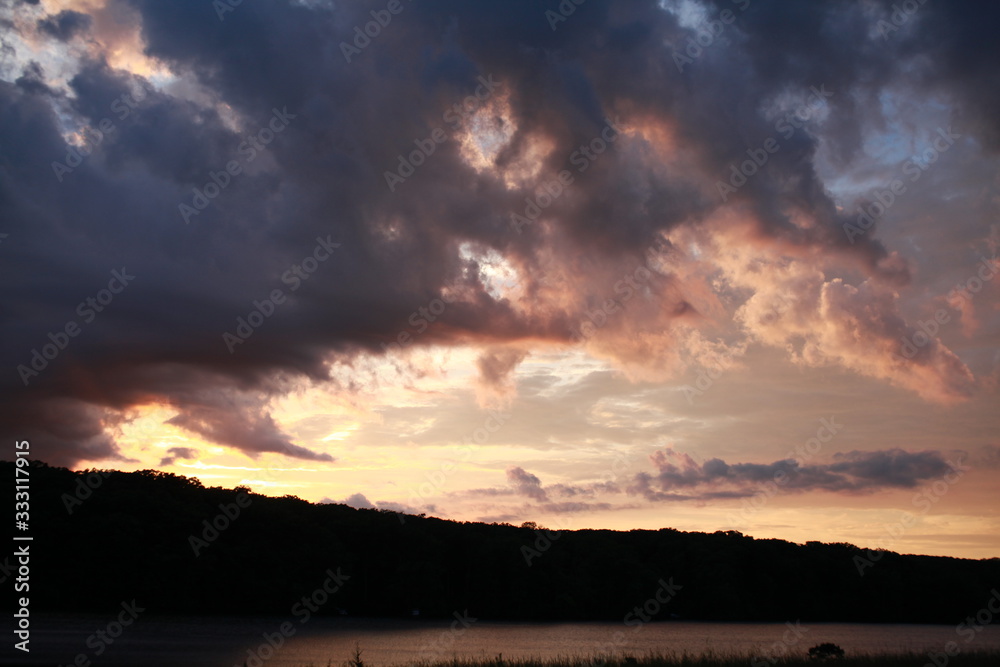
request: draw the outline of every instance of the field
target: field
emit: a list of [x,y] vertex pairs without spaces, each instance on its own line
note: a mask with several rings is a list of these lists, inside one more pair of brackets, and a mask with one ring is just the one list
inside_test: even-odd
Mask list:
[[[504,659],[501,654],[492,659],[470,660],[462,659],[416,663],[420,667],[748,667],[856,667],[1000,667],[1000,651],[992,650],[963,652],[953,657],[937,653],[934,661],[925,653],[915,653],[846,655],[841,658],[813,659],[807,655],[782,657],[771,660],[764,659],[755,654],[714,655],[710,653],[697,655],[659,653],[642,656],[595,656],[589,659],[565,658],[547,660],[535,659]],[[365,662],[356,655],[353,659],[339,663],[331,661],[325,666],[307,664],[302,667],[365,667]]]

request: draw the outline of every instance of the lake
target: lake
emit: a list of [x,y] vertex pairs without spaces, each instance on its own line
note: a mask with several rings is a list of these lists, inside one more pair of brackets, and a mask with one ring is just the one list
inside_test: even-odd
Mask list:
[[[810,646],[833,641],[849,652],[940,651],[948,641],[956,641],[964,649],[1000,649],[1000,626],[988,626],[967,644],[952,625],[794,624],[663,622],[629,626],[619,623],[520,624],[479,621],[466,617],[449,621],[316,618],[302,625],[296,617],[254,618],[147,618],[142,616],[118,635],[118,627],[109,628],[114,637],[93,635],[99,629],[108,630],[109,617],[81,615],[33,615],[32,652],[23,658],[13,657],[9,642],[3,649],[3,665],[71,665],[80,653],[97,665],[128,665],[132,667],[239,667],[254,652],[267,667],[326,667],[328,659],[337,667],[349,658],[356,641],[363,649],[362,660],[372,667],[465,657],[491,658],[579,656],[613,652],[640,655],[650,652],[725,653],[754,651],[779,656],[784,650],[802,655]],[[281,647],[272,649],[265,637]]]

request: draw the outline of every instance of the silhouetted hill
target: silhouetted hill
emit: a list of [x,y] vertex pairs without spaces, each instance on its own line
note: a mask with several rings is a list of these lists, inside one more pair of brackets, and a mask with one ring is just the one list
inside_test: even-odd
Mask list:
[[[449,616],[458,610],[483,619],[560,620],[619,620],[657,595],[662,581],[683,587],[661,608],[656,618],[765,621],[957,622],[981,609],[1000,582],[1000,561],[900,555],[888,551],[860,577],[854,558],[869,553],[848,544],[795,543],[755,539],[734,532],[688,533],[671,529],[630,531],[588,530],[562,532],[545,550],[545,532],[502,524],[463,523],[336,505],[315,505],[294,497],[270,498],[239,489],[205,488],[196,480],[156,471],[80,473],[36,463],[31,466],[31,594],[32,610],[71,611],[107,610],[134,598],[151,613],[228,613],[287,614],[296,601],[318,589],[331,570],[351,577],[318,613],[385,616],[407,615],[416,607],[425,616]],[[96,488],[83,501],[76,495],[88,476]],[[224,528],[213,541],[203,522],[215,520]],[[4,476],[14,478],[13,463],[2,462]],[[223,520],[220,505],[237,518]]]

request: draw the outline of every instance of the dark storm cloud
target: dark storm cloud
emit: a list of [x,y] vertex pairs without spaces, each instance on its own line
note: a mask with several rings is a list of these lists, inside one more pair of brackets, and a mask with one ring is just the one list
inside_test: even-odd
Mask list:
[[940,478],[953,470],[961,470],[964,454],[952,460],[944,453],[936,451],[911,452],[895,449],[868,452],[856,451],[835,454],[832,462],[804,464],[794,459],[779,460],[769,464],[743,463],[729,464],[715,457],[699,465],[688,456],[669,449],[657,452],[650,458],[659,472],[636,474],[627,490],[627,494],[643,496],[652,501],[700,500],[747,497],[757,493],[762,484],[777,483],[784,489],[793,492],[824,491],[850,493],[867,493],[898,488],[913,488],[924,482]]
[[[199,86],[216,105],[184,99],[96,60],[82,63],[67,92],[36,76],[0,85],[0,209],[5,231],[0,272],[4,282],[3,427],[35,442],[38,456],[62,464],[117,455],[114,443],[104,432],[107,411],[160,402],[180,411],[171,423],[252,455],[270,451],[318,461],[332,457],[297,445],[272,421],[267,399],[288,390],[296,378],[324,382],[329,358],[347,359],[363,350],[377,353],[409,326],[410,313],[440,296],[445,285],[462,294],[416,342],[571,340],[577,313],[518,310],[486,293],[475,261],[456,252],[461,241],[495,249],[526,271],[526,291],[532,294],[543,236],[535,225],[513,234],[509,214],[522,209],[535,184],[508,189],[494,170],[477,171],[464,161],[457,138],[469,124],[446,122],[447,110],[475,92],[482,76],[499,82],[517,130],[494,160],[499,170],[515,167],[524,150],[544,139],[552,146],[537,182],[567,168],[573,151],[600,135],[607,119],[668,121],[693,162],[688,169],[652,169],[649,151],[612,146],[550,209],[558,243],[550,245],[558,263],[585,254],[608,275],[636,261],[663,230],[704,219],[721,207],[711,184],[775,131],[760,101],[825,84],[830,89],[834,152],[846,161],[859,147],[858,118],[877,112],[878,90],[900,72],[899,55],[940,54],[917,77],[925,85],[948,90],[968,104],[970,131],[996,138],[996,81],[986,63],[998,47],[985,36],[986,10],[924,5],[920,22],[900,39],[870,38],[871,22],[853,2],[753,2],[732,27],[731,38],[679,73],[670,55],[694,34],[655,2],[587,2],[553,31],[543,11],[557,2],[427,0],[411,3],[347,64],[339,44],[370,20],[371,3],[243,3],[221,21],[209,2],[110,1],[135,8],[147,55]],[[770,165],[733,197],[759,218],[759,238],[842,255],[878,280],[906,281],[906,273],[869,234],[850,247],[835,210],[810,165],[818,141],[804,128],[785,141]],[[440,127],[449,137],[394,193],[387,189],[384,174]],[[231,355],[221,339],[277,288],[289,297]],[[76,305],[106,287],[110,272],[125,266],[136,280],[90,321],[82,320]],[[326,237],[342,246],[293,292],[283,277]],[[178,211],[234,160],[242,169],[187,225]],[[72,321],[82,329],[25,385],[18,370]],[[267,127],[276,110],[287,110],[289,124],[250,160],[240,147]],[[84,19],[54,17],[37,29],[63,39]],[[73,158],[62,131],[81,131],[91,155]],[[789,208],[807,211],[817,223],[806,228],[790,223]],[[580,300],[607,289],[579,275]],[[983,47],[978,60],[961,54],[968,40]],[[667,312],[680,312],[681,295],[661,302]],[[52,162],[75,163],[67,174],[54,171]],[[230,108],[241,130],[222,116]]]
[[968,0],[960,2],[937,3],[928,2],[921,5],[919,10],[910,15],[913,20],[902,25],[910,30],[887,31],[887,40],[899,40],[899,52],[927,64],[915,72],[923,86],[945,90],[959,96],[962,102],[959,120],[968,132],[973,133],[994,152],[1000,151],[1000,123],[995,109],[1000,108],[1000,82],[995,65],[1000,55],[1000,46],[992,29],[1000,19],[1000,6],[994,3],[981,3]]
[[270,415],[261,408],[237,404],[225,396],[216,401],[214,396],[200,405],[186,404],[180,414],[168,420],[169,424],[181,427],[198,434],[209,441],[227,445],[236,445],[244,452],[251,455],[268,452],[284,454],[296,458],[320,461],[334,461],[328,453],[316,453],[291,443],[286,435],[281,432]]
[[39,20],[38,25],[39,30],[61,41],[68,41],[78,34],[87,30],[93,22],[88,15],[69,10],[65,10],[57,14]]

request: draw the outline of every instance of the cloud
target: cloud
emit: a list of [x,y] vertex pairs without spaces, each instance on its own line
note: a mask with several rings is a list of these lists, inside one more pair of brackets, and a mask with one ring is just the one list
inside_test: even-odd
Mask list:
[[[827,185],[873,162],[865,152],[871,129],[906,125],[886,115],[885,95],[904,88],[912,98],[948,100],[968,141],[968,159],[983,162],[1000,148],[997,88],[988,84],[999,46],[988,29],[999,9],[927,2],[907,29],[884,40],[874,26],[893,9],[890,0],[862,4],[755,2],[698,61],[678,72],[671,57],[697,30],[654,0],[626,3],[591,0],[554,32],[536,2],[473,3],[439,0],[414,3],[348,64],[336,46],[371,18],[366,3],[244,3],[219,22],[200,0],[130,0],[48,17],[30,3],[18,3],[0,98],[4,155],[0,281],[17,287],[5,294],[3,368],[4,429],[36,438],[34,451],[50,462],[70,465],[122,456],[102,421],[107,413],[155,402],[179,410],[172,424],[251,457],[267,452],[322,462],[334,458],[315,443],[294,441],[269,414],[269,400],[331,382],[331,363],[381,355],[390,343],[482,349],[475,381],[485,401],[512,396],[511,376],[529,346],[582,346],[641,380],[667,377],[683,364],[684,337],[691,328],[719,326],[735,314],[746,338],[785,350],[800,364],[841,366],[940,402],[962,400],[980,387],[960,357],[939,340],[902,362],[891,356],[900,337],[914,332],[895,297],[913,280],[913,267],[880,238],[881,222],[851,245],[842,230],[851,217],[835,206]],[[820,84],[833,92],[828,109],[788,135],[761,170],[724,203],[715,184],[776,132],[775,123]],[[87,322],[76,307],[106,288],[109,272],[124,265],[136,273],[136,282]],[[82,329],[26,386],[18,371],[72,321]],[[510,226],[564,169],[575,179],[519,233]],[[286,297],[233,353],[223,340],[280,289]],[[437,129],[447,138],[392,192],[385,181]],[[482,86],[480,76],[499,83],[486,103],[464,117],[448,114]],[[344,249],[293,284],[320,237]],[[722,247],[679,244],[686,233],[714,237]],[[498,265],[518,273],[516,291],[494,278]],[[59,41],[78,34],[91,19],[86,50]],[[276,109],[291,115],[280,134],[267,128]],[[207,202],[186,225],[178,206]],[[622,128],[613,143],[602,138],[610,118]],[[62,405],[81,417],[45,422]],[[115,104],[140,89],[147,92],[135,107]],[[57,175],[53,162],[74,166]]]
[[343,500],[335,500],[328,498],[323,498],[319,504],[342,504],[357,509],[376,509],[395,512],[402,514],[417,515],[417,514],[436,511],[435,505],[429,505],[419,508],[400,503],[388,501],[379,501],[371,502],[362,492],[355,493]]
[[805,366],[840,366],[865,376],[874,377],[914,392],[928,400],[946,403],[968,398],[976,389],[976,380],[969,368],[935,336],[912,350],[905,343],[913,340],[919,330],[901,315],[898,291],[875,280],[866,280],[854,285],[841,278],[828,279],[821,262],[757,252],[737,244],[738,232],[730,228],[719,234],[727,238],[719,243],[723,273],[734,289],[751,289],[754,293],[736,310],[735,318],[752,340],[787,350],[792,361]]
[[[507,486],[473,489],[449,494],[461,498],[489,498],[495,503],[496,499],[521,497],[533,501],[519,510],[523,513],[532,514],[537,512],[561,514],[615,509],[611,503],[593,500],[599,494],[619,494],[623,491],[613,482],[600,482],[577,485],[559,484],[544,486],[539,477],[518,466],[511,466],[506,469]],[[500,514],[491,514],[482,521],[505,521],[522,515],[508,512]],[[491,510],[510,509],[510,507],[499,504],[491,505]],[[561,498],[573,498],[574,500],[553,500],[553,496]]]
[[64,42],[68,41],[76,35],[89,29],[92,23],[92,19],[89,15],[70,10],[64,10],[58,14],[49,16],[38,21],[38,30]]
[[476,361],[478,373],[477,393],[481,406],[490,406],[501,405],[511,399],[516,390],[512,375],[516,368],[527,355],[528,351],[506,348],[485,350]]
[[974,465],[981,466],[990,469],[1000,468],[1000,445],[983,445],[974,455],[972,461]]
[[540,510],[547,513],[563,514],[584,513],[588,512],[609,510],[614,508],[613,504],[604,502],[598,503],[574,502],[561,502],[557,503],[547,503],[540,506]]
[[638,495],[655,502],[739,498],[751,496],[758,491],[761,485],[781,479],[780,485],[783,490],[800,493],[812,492],[867,493],[903,488],[914,488],[927,481],[939,478],[954,469],[952,462],[959,463],[960,459],[949,459],[947,454],[936,451],[909,452],[899,449],[877,451],[836,453],[831,462],[804,464],[794,459],[779,460],[769,464],[743,463],[730,464],[718,458],[712,458],[699,465],[687,454],[668,448],[656,452],[649,458],[658,472],[636,474],[626,490],[629,495]]
[[159,463],[160,467],[172,465],[179,460],[189,460],[197,458],[198,451],[194,448],[182,447],[172,447],[167,450],[168,455],[162,458]]
[[343,501],[344,504],[357,509],[374,509],[375,505],[368,500],[362,493],[355,493]]
[[317,461],[332,462],[333,458],[329,453],[316,452],[294,444],[279,428],[265,406],[256,399],[245,395],[210,393],[206,392],[198,396],[197,403],[193,400],[184,403],[180,413],[166,422],[190,431],[212,442],[233,445],[252,457],[267,452],[282,454],[292,458]]
[[507,468],[506,472],[508,483],[512,485],[518,494],[537,501],[548,501],[547,494],[542,488],[540,479],[536,476],[527,472],[522,468],[518,466],[512,466]]
[[[970,459],[966,452],[928,450],[912,452],[897,448],[872,451],[835,452],[826,462],[805,463],[792,458],[766,463],[730,463],[715,457],[700,463],[686,453],[668,447],[654,452],[649,458],[655,470],[634,473],[625,483],[603,482],[543,484],[540,478],[517,465],[506,469],[507,486],[474,489],[448,494],[456,498],[488,500],[488,517],[522,518],[540,513],[563,514],[636,509],[634,502],[622,502],[622,497],[639,497],[650,503],[685,503],[702,504],[708,501],[726,501],[752,497],[768,485],[776,484],[784,492],[795,494],[835,493],[853,495],[864,495],[900,489],[912,489],[941,478],[955,470],[966,470],[965,466],[996,467],[996,448],[985,447]],[[528,499],[531,503],[517,504],[521,499]]]

